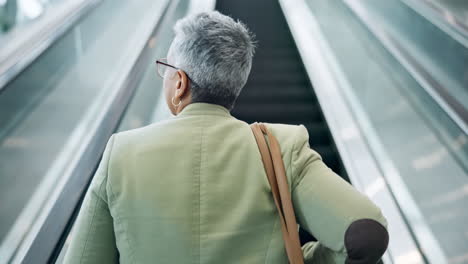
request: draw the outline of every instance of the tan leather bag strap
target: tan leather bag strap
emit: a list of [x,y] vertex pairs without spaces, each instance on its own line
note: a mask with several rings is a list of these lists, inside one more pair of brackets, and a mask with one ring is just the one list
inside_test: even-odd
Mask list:
[[[280,146],[277,140],[267,129],[264,123],[254,123],[250,125],[258,145],[266,173],[272,190],[274,201],[279,213],[284,242],[289,261],[292,264],[302,264],[304,263],[302,250],[300,244],[296,220],[292,203],[291,195],[288,186],[285,169],[281,154]],[[269,146],[265,139],[265,135],[268,138]]]

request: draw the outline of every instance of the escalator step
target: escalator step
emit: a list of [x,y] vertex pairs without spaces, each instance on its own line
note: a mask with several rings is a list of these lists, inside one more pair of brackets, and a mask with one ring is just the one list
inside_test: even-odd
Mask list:
[[286,72],[284,71],[292,72],[303,71],[303,65],[299,62],[295,60],[280,60],[279,58],[276,60],[272,58],[271,59],[267,59],[257,60],[254,59],[252,67],[251,74],[260,73],[269,73],[276,72]]
[[311,148],[317,152],[321,157],[324,163],[329,167],[336,173],[340,173],[341,170],[339,161],[336,153],[330,144],[330,146],[322,146],[324,145],[319,146],[315,146],[311,145]]
[[319,122],[321,118],[318,105],[313,103],[305,104],[287,104],[281,103],[253,104],[243,104],[240,100],[232,112],[233,115],[242,120],[249,120],[276,123],[300,122],[304,120],[311,121],[315,121]]
[[330,139],[329,135],[328,128],[323,122],[309,122],[311,123],[302,124],[307,128],[309,135],[309,142],[310,146],[318,146],[329,145]]
[[295,86],[291,85],[279,87],[275,86],[261,85],[263,86],[258,85],[255,89],[244,89],[241,93],[238,99],[239,102],[244,101],[252,101],[254,104],[258,100],[273,100],[271,101],[281,100],[283,103],[285,99],[290,100],[295,102],[304,100],[305,102],[316,101],[316,99],[313,93],[311,93],[309,85],[301,85]]
[[267,72],[262,73],[258,72],[254,73],[249,80],[249,82],[258,83],[263,83],[268,84],[273,82],[275,83],[274,87],[284,88],[280,86],[285,82],[290,83],[295,83],[297,82],[303,84],[308,84],[308,79],[302,71],[289,72],[281,71],[274,74]]

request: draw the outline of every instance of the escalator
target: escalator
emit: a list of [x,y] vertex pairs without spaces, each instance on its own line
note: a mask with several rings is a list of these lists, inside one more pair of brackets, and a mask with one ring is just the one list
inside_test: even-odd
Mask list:
[[[468,54],[468,49],[454,35],[446,34],[413,12],[406,0],[390,1],[401,18],[416,20],[419,27],[411,27],[405,19],[404,26],[378,22],[392,19],[394,13],[387,13],[389,1],[303,0],[293,2],[286,0],[217,0],[215,9],[245,23],[256,36],[257,47],[249,80],[238,98],[231,115],[247,122],[265,122],[303,125],[308,129],[310,146],[319,153],[330,168],[382,207],[392,226],[390,246],[385,263],[464,263],[468,246],[463,218],[466,214],[467,189],[468,146],[466,132],[440,107],[426,91],[427,87],[401,59],[405,53],[396,57],[379,29],[387,29],[392,41],[399,40],[401,45],[423,58],[423,65],[426,75],[437,79],[440,87],[461,90],[454,98],[464,103],[463,79],[458,70]],[[99,0],[62,35],[54,40],[49,47],[3,86],[0,77],[0,198],[5,203],[0,203],[0,263],[60,263],[79,206],[109,136],[113,133],[145,126],[165,118],[163,108],[167,111],[161,91],[162,84],[155,74],[154,59],[165,57],[173,36],[172,25],[198,5],[189,0],[165,1],[117,1]],[[452,71],[428,66],[441,65],[443,54],[434,55],[429,46],[422,50],[423,44],[436,42],[464,56],[453,56]],[[300,228],[301,244],[316,239]],[[430,42],[424,38],[410,39],[415,35],[412,29],[432,38]],[[340,81],[324,81],[329,75]],[[342,98],[334,90],[338,85]],[[373,27],[366,25],[367,18]]]
[[[315,150],[321,155],[324,162],[335,172],[348,181],[346,174],[315,95],[310,81],[308,77],[278,2],[266,0],[253,1],[247,0],[232,1],[226,0],[217,1],[216,9],[220,12],[228,15],[245,23],[256,36],[257,48],[254,56],[252,69],[248,80],[240,95],[232,112],[233,116],[248,123],[257,122],[265,122],[291,124],[297,125],[302,124],[306,127],[309,133],[309,141],[311,148]],[[300,237],[302,244],[316,239],[301,228]]]

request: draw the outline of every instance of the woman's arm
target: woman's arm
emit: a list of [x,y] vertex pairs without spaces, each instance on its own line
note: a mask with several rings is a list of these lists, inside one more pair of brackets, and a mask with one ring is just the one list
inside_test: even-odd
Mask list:
[[304,245],[303,251],[307,260],[311,260],[315,263],[347,263],[351,264],[376,263],[387,249],[388,241],[387,222],[381,211],[373,202],[336,174],[323,163],[319,154],[309,147],[307,131],[304,126],[300,126],[296,138],[296,142],[293,149],[292,162],[292,195],[295,211],[299,224],[320,241]]
[[101,264],[108,263],[118,263],[118,251],[116,247],[113,225],[113,220],[108,207],[107,188],[108,165],[114,139],[113,135],[109,140],[98,168],[85,197],[74,227],[69,248],[66,253],[64,264],[83,263],[97,263]]

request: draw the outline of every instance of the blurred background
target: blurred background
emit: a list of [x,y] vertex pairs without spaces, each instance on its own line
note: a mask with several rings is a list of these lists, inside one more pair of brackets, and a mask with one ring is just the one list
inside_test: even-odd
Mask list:
[[[217,10],[244,22],[257,37],[258,45],[250,77],[231,114],[249,123],[254,121],[305,125],[310,135],[310,146],[319,152],[327,165],[380,206],[389,222],[390,245],[383,259],[383,263],[468,263],[468,0],[146,0],[0,0],[0,263],[61,263],[76,214],[109,137],[114,133],[147,125],[170,117],[163,97],[161,80],[157,78],[155,60],[165,57],[173,36],[172,27],[178,19],[197,12]],[[300,229],[301,243],[314,240],[314,236]]]

